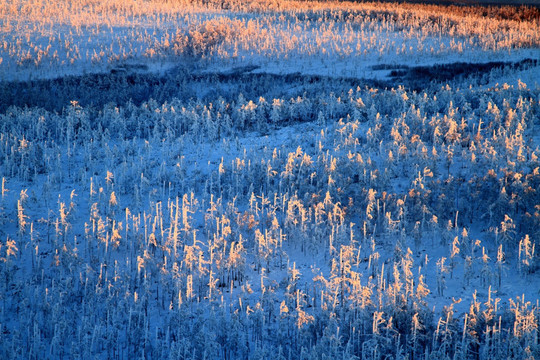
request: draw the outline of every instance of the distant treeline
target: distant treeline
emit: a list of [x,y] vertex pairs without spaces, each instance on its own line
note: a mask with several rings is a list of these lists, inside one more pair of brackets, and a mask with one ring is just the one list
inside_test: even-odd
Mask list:
[[[428,5],[440,5],[456,7],[498,7],[499,9],[504,8],[522,8],[531,7],[538,18],[538,9],[540,6],[540,1],[536,0],[519,0],[515,1],[511,0],[373,0],[377,2],[396,3],[427,4]],[[357,2],[366,2],[362,0],[357,0]]]

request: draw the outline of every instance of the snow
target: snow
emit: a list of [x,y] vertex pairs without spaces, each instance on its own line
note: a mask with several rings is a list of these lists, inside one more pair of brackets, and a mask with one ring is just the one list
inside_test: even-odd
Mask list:
[[[273,358],[383,358],[383,352],[395,358],[446,357],[489,359],[514,353],[517,358],[540,355],[538,332],[540,288],[539,227],[539,153],[540,63],[505,67],[412,91],[387,69],[460,63],[516,62],[540,59],[540,41],[520,48],[512,29],[494,33],[495,46],[476,33],[477,42],[424,30],[398,31],[383,21],[370,23],[367,35],[340,19],[320,27],[295,18],[305,10],[266,13],[193,8],[176,12],[156,2],[157,15],[112,18],[91,17],[85,25],[53,23],[48,31],[30,33],[28,43],[45,48],[56,31],[71,29],[75,35],[56,38],[50,51],[62,49],[62,57],[77,46],[81,54],[114,42],[109,54],[125,58],[97,62],[83,56],[66,62],[19,66],[12,51],[23,34],[5,30],[0,36],[3,80],[51,79],[91,73],[160,74],[158,86],[171,86],[165,79],[179,69],[190,69],[180,86],[194,93],[184,98],[112,104],[96,108],[80,106],[76,99],[61,112],[39,108],[10,108],[0,115],[0,176],[3,182],[0,203],[0,358]],[[198,31],[204,27],[228,34],[213,50],[198,57],[191,54],[172,54],[164,39],[178,29]],[[250,85],[249,74],[291,75],[279,91],[253,80],[255,98],[231,97],[237,87]],[[391,86],[346,88],[350,81],[375,80]],[[347,44],[355,49],[360,38],[374,39],[364,52],[344,53]],[[261,29],[266,30],[271,47],[259,43]],[[525,33],[539,24],[522,21]],[[212,49],[212,34],[201,43]],[[321,77],[314,84],[306,80],[310,75]],[[216,80],[197,82],[198,75]],[[144,54],[149,48],[157,51],[152,57]],[[422,278],[429,292],[421,292]],[[335,92],[325,88],[335,81]],[[288,41],[296,35],[296,47]]]

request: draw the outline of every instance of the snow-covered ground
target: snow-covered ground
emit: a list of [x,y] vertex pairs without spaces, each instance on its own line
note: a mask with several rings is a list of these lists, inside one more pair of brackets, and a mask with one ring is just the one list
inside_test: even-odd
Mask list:
[[[538,20],[489,20],[476,13],[441,7],[387,4],[292,2],[233,4],[222,10],[211,6],[113,0],[99,3],[83,0],[63,6],[46,0],[27,8],[21,0],[0,8],[5,24],[0,41],[2,99],[0,119],[0,358],[335,359],[470,359],[532,359],[540,357],[540,160],[540,40]],[[78,88],[86,88],[89,94],[61,103]],[[9,107],[27,101],[35,107]]]

